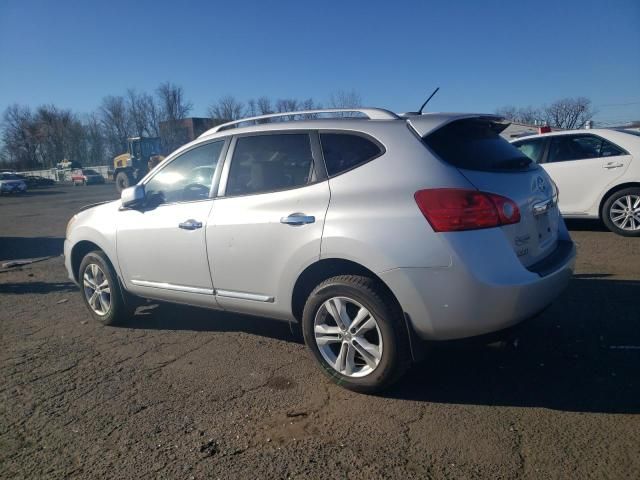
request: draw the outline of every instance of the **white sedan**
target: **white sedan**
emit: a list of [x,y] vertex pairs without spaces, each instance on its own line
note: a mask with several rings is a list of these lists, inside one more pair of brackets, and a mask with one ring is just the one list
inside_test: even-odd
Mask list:
[[568,218],[600,218],[612,232],[626,236],[640,236],[640,133],[632,130],[602,129],[586,129],[580,130],[561,131],[529,136],[511,142],[523,153],[536,162],[542,165],[559,187],[559,205],[562,215]]

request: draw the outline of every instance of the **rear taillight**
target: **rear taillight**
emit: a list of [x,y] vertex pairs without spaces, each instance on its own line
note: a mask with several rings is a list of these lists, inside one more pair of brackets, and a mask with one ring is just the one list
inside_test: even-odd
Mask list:
[[518,223],[520,219],[520,212],[516,203],[505,197],[496,194],[466,189],[430,189],[417,191],[414,196],[418,206],[434,230],[438,232],[469,230],[496,227],[502,225]]

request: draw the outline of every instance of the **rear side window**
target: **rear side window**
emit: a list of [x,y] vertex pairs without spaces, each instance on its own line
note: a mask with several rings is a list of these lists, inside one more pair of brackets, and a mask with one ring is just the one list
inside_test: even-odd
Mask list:
[[624,153],[620,148],[609,142],[599,137],[592,135],[562,135],[551,138],[548,161],[551,162],[559,162],[621,155]]
[[499,135],[504,128],[505,124],[479,119],[466,119],[452,122],[428,135],[423,139],[427,146],[444,161],[456,167],[471,170],[494,171],[503,171],[524,170],[528,169],[532,160]]
[[320,133],[320,139],[328,175],[334,176],[367,162],[375,158],[383,153],[381,147],[372,141],[362,136],[358,135],[342,133]]
[[271,134],[242,137],[238,138],[233,155],[229,172],[225,195],[229,196],[253,194],[282,190],[303,186],[312,181],[313,169],[313,161],[309,134]]
[[512,144],[517,147],[521,152],[535,162],[540,163],[542,159],[544,152],[546,139],[540,138]]

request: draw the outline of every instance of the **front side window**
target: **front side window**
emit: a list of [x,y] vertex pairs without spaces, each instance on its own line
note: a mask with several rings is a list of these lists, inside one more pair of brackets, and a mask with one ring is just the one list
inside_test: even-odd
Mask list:
[[545,144],[545,139],[540,138],[526,141],[520,142],[514,144],[521,152],[535,162],[540,163],[544,152]]
[[321,133],[320,137],[323,153],[328,175],[333,176],[367,162],[381,154],[382,150],[377,144],[359,135],[338,133]]
[[217,164],[224,145],[224,141],[218,141],[193,148],[180,155],[155,175],[145,184],[145,193],[149,204],[156,205],[167,203],[194,201],[208,198]]
[[271,134],[242,137],[237,139],[229,171],[225,195],[230,196],[253,194],[288,189],[305,185],[312,181],[313,171],[313,160],[309,135],[305,133],[301,134]]

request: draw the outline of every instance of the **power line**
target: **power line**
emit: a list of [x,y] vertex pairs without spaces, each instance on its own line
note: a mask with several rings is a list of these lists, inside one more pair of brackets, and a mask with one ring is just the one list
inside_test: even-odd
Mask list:
[[597,108],[608,107],[618,107],[622,106],[635,105],[640,104],[640,101],[631,101],[631,102],[612,104],[603,104],[594,106]]

